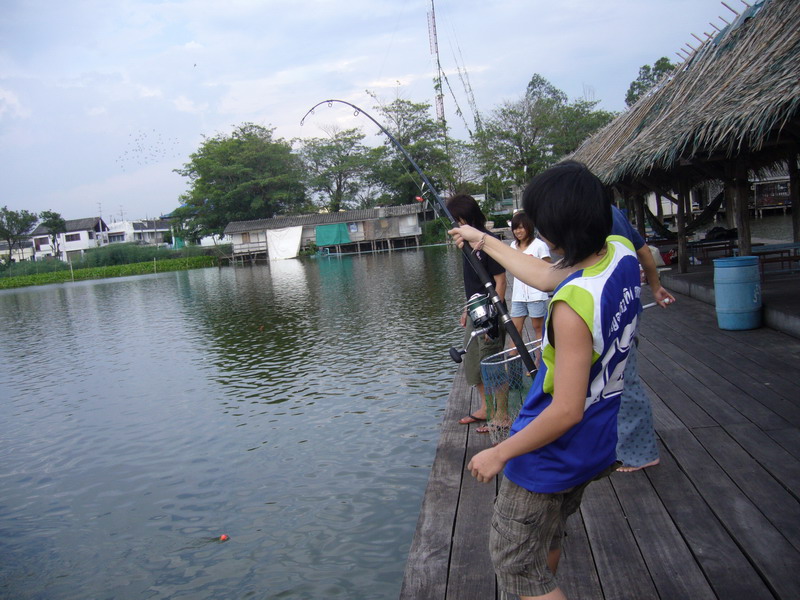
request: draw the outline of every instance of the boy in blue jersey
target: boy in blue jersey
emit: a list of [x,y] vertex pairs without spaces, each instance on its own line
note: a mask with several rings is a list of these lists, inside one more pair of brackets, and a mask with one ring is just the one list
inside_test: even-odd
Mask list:
[[584,490],[591,481],[609,474],[616,468],[617,415],[623,384],[623,373],[640,309],[640,280],[638,260],[629,239],[610,235],[612,223],[611,204],[601,182],[580,163],[564,162],[533,178],[522,196],[525,210],[535,223],[554,256],[563,256],[551,269],[466,226],[453,229],[451,234],[460,246],[464,241],[481,248],[525,283],[546,290],[548,278],[557,283],[545,325],[541,363],[528,396],[507,440],[474,456],[467,467],[478,480],[486,483],[503,470],[504,476],[495,506],[490,535],[490,551],[500,587],[523,598],[565,599],[554,577],[560,555],[561,540],[567,517],[578,509]]

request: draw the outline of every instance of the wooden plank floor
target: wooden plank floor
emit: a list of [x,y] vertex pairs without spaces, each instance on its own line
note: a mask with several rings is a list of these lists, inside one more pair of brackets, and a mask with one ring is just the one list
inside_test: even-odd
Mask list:
[[[651,309],[645,312],[640,327],[639,371],[651,397],[661,454],[660,466],[633,473],[617,473],[588,487],[580,512],[570,519],[558,578],[569,599],[646,599],[797,600],[800,593],[800,339],[767,328],[737,332],[718,330],[713,306],[677,293],[678,302],[667,310]],[[460,372],[456,375],[443,421],[441,437],[406,570],[401,599],[472,599],[500,598],[488,556],[487,537],[496,484],[478,484],[464,469],[472,455],[489,445],[488,436],[474,433],[475,425],[461,426],[456,420],[479,406],[476,394],[466,387]]]

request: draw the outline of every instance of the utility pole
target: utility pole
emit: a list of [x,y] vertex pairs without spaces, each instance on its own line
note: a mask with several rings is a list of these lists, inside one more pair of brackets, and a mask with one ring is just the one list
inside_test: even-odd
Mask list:
[[428,23],[431,54],[435,57],[437,70],[437,74],[435,78],[434,88],[436,93],[435,99],[436,113],[441,126],[442,134],[446,152],[449,157],[446,120],[443,98],[443,84],[442,86],[443,74],[440,59],[436,26],[434,0],[431,0],[431,9],[428,15]]

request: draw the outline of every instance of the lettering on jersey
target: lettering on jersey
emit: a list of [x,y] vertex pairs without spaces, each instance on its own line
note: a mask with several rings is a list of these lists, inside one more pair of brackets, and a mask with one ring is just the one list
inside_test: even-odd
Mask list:
[[[601,367],[599,372],[590,383],[589,393],[585,401],[585,409],[597,402],[621,394],[623,389],[623,375],[625,366],[631,346],[634,342],[634,337],[638,318],[635,314],[633,320],[627,324],[620,335],[613,340],[600,359]],[[616,358],[615,365],[610,361]]]
[[641,286],[636,286],[632,288],[626,286],[623,290],[623,295],[616,313],[613,317],[610,325],[608,335],[619,330],[623,316],[628,310],[633,302],[639,299],[641,292]]

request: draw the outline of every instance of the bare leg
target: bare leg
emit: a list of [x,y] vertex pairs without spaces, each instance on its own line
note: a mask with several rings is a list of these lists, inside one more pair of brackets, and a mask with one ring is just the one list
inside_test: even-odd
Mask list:
[[531,321],[532,327],[534,331],[534,340],[542,340],[544,317],[531,317]]
[[511,317],[511,319],[516,328],[520,335],[523,333],[525,317],[523,316],[521,317]]
[[477,383],[476,388],[481,404],[479,409],[473,413],[477,417],[483,418],[484,419],[488,418],[484,385],[482,382],[478,384]]
[[548,567],[554,575],[556,574],[561,555],[561,549],[556,549],[550,551],[548,555]]
[[[536,596],[520,596],[520,600],[568,600],[559,587],[554,590],[544,595]],[[548,556],[548,567],[555,576],[556,573],[561,554],[560,548],[555,550],[551,550]]]
[[[543,331],[544,317],[531,317],[531,321],[532,327],[534,331],[534,340],[541,340],[543,336]],[[541,350],[537,350],[535,353],[535,363],[538,368],[540,360],[541,354]]]
[[520,600],[567,600],[567,599],[563,592],[558,588],[547,594],[539,596],[520,596]]

